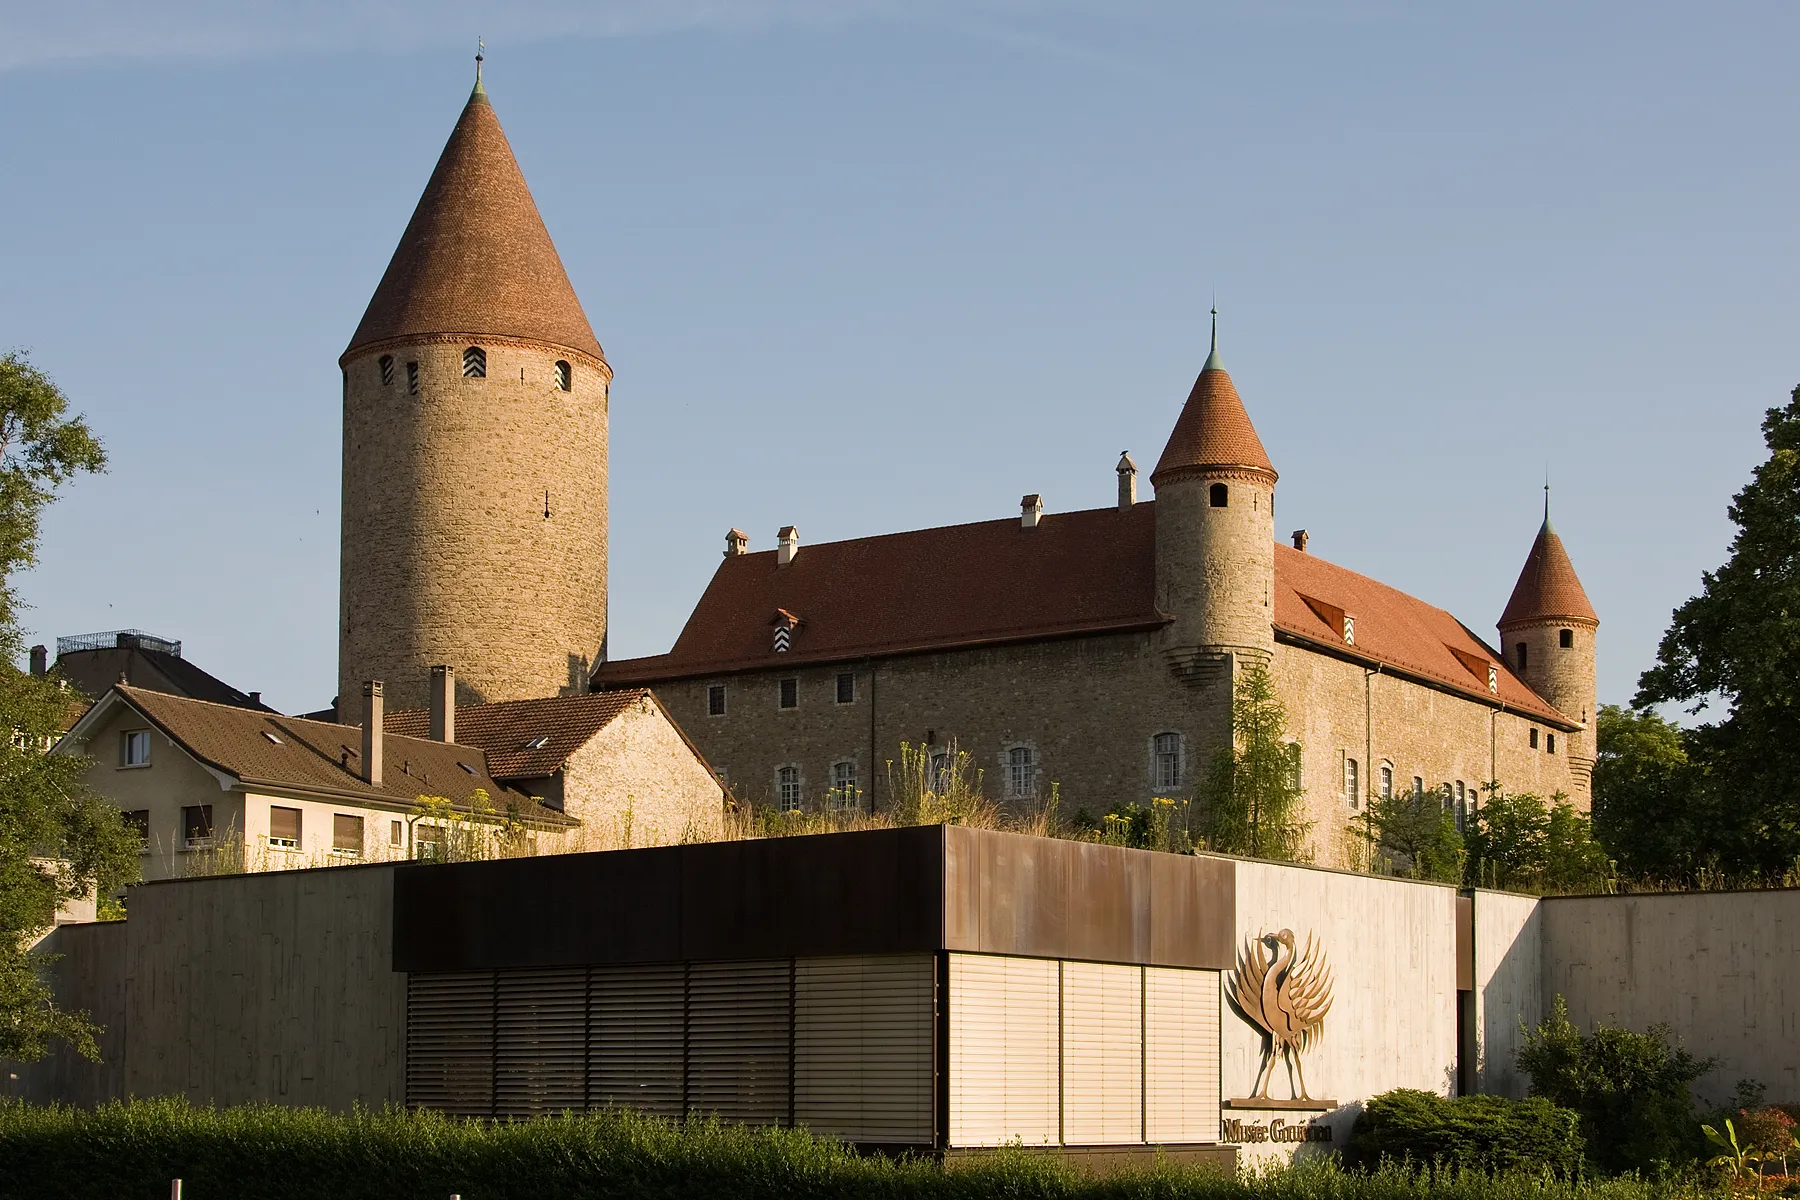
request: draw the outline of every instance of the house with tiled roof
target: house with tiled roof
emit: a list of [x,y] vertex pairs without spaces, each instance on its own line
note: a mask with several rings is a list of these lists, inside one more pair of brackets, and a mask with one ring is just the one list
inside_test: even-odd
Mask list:
[[1047,514],[1038,495],[1024,497],[1019,517],[801,547],[797,530],[784,526],[776,550],[751,553],[741,530],[728,534],[724,558],[668,654],[605,663],[598,676],[605,687],[650,686],[743,800],[779,806],[880,808],[900,744],[923,746],[934,759],[967,751],[991,795],[1016,805],[1045,803],[1053,789],[1066,813],[1191,794],[1214,753],[1231,735],[1232,684],[1251,663],[1267,666],[1285,703],[1321,862],[1340,858],[1346,829],[1374,797],[1410,789],[1435,792],[1464,815],[1489,786],[1590,802],[1596,617],[1548,516],[1500,622],[1498,647],[1445,610],[1308,552],[1306,531],[1275,541],[1275,470],[1215,343],[1151,475],[1155,500],[1138,500],[1136,462],[1120,456],[1116,507]]

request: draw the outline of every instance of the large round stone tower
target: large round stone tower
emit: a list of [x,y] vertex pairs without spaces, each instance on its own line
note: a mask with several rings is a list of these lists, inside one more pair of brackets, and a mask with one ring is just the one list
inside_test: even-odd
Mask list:
[[1155,488],[1156,595],[1159,609],[1173,619],[1162,635],[1169,667],[1189,683],[1204,684],[1226,677],[1229,664],[1268,663],[1273,653],[1274,492],[1277,476],[1231,379],[1219,361],[1215,312],[1212,348],[1151,478]]
[[1550,522],[1547,490],[1544,520],[1499,623],[1503,655],[1513,671],[1552,706],[1585,728],[1568,736],[1568,756],[1579,786],[1586,787],[1595,754],[1592,732],[1597,706],[1596,639],[1599,619],[1585,593],[1561,539]]
[[341,358],[344,406],[339,688],[340,720],[359,721],[362,680],[383,679],[389,707],[424,707],[431,666],[451,665],[463,703],[547,696],[583,689],[606,648],[608,367],[479,78],[350,345]]

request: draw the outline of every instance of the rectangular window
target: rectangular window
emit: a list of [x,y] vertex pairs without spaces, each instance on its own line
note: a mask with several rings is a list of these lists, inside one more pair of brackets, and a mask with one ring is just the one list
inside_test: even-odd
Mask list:
[[1360,806],[1359,766],[1356,758],[1345,758],[1344,785],[1345,796],[1351,807],[1355,808]]
[[1550,754],[1554,754],[1556,750],[1556,742],[1554,733],[1546,733],[1546,752]]
[[445,831],[441,826],[417,824],[414,827],[414,857],[423,860],[439,860],[443,858]]
[[294,808],[272,806],[270,810],[269,845],[276,848],[295,849],[299,847],[301,832],[301,810]]
[[726,714],[726,685],[719,685],[709,685],[707,693],[707,710],[709,716],[722,716]]
[[184,846],[192,848],[209,844],[214,835],[212,805],[198,805],[182,807],[182,825]]
[[836,703],[841,704],[850,704],[855,702],[855,674],[850,672],[837,673],[836,680]]
[[796,767],[785,766],[777,769],[777,797],[780,810],[786,812],[797,811],[803,808],[803,798],[799,771]]
[[1416,775],[1413,779],[1413,793],[1415,798],[1422,799],[1424,795],[1424,783],[1423,778]]
[[1560,648],[1565,649],[1573,648],[1573,634],[1572,630],[1566,628],[1559,631],[1559,644]]
[[1515,653],[1518,668],[1522,671],[1527,668],[1528,645],[1523,642],[1518,642],[1515,647]]
[[837,810],[852,810],[858,807],[858,796],[856,764],[851,761],[841,761],[833,765],[833,780],[830,806]]
[[1162,733],[1153,738],[1153,783],[1157,789],[1176,789],[1181,785],[1181,740],[1178,733]]
[[135,834],[139,841],[141,851],[148,851],[150,810],[133,810],[121,813],[124,825]]
[[790,709],[797,708],[798,681],[794,677],[780,680],[779,689],[779,707],[783,709]]
[[1530,748],[1537,749],[1539,745],[1539,731],[1535,728],[1529,729],[1528,739]]
[[342,814],[333,814],[333,853],[360,857],[364,847],[364,820],[361,816]]
[[390,846],[397,847],[403,845],[404,840],[403,821],[393,820],[390,824]]
[[1037,773],[1035,755],[1033,748],[1020,746],[1011,748],[1007,753],[1008,791],[1013,798],[1029,798],[1034,796]]
[[1379,770],[1379,793],[1382,799],[1393,798],[1393,768],[1388,765],[1382,765]]
[[121,765],[126,766],[139,766],[148,765],[150,761],[150,734],[148,730],[133,730],[122,733],[121,752]]

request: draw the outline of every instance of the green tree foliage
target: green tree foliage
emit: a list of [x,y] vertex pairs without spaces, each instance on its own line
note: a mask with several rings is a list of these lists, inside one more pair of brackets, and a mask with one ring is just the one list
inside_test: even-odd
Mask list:
[[0,1059],[27,1060],[43,1056],[51,1038],[61,1038],[91,1057],[97,1052],[87,1015],[57,1010],[29,950],[34,938],[52,923],[60,903],[113,889],[137,874],[137,844],[116,809],[85,792],[80,783],[87,763],[75,757],[52,757],[45,752],[63,730],[71,698],[52,680],[35,678],[15,665],[23,643],[18,621],[17,573],[36,562],[40,515],[58,487],[78,473],[103,469],[103,450],[80,417],[67,417],[67,400],[52,382],[18,355],[0,356],[0,725],[9,735],[0,739]]
[[1713,1068],[1715,1060],[1698,1058],[1672,1040],[1668,1027],[1659,1025],[1641,1033],[1601,1024],[1586,1037],[1569,1021],[1566,1003],[1559,995],[1548,1017],[1528,1034],[1517,1054],[1517,1065],[1531,1080],[1531,1093],[1579,1113],[1590,1162],[1609,1172],[1641,1171],[1660,1176],[1691,1163],[1703,1149],[1690,1085]]
[[1529,892],[1588,892],[1605,890],[1613,877],[1612,866],[1600,844],[1594,840],[1590,820],[1575,810],[1560,792],[1548,804],[1535,794],[1493,791],[1469,817],[1464,839],[1467,851],[1466,880],[1469,885]]
[[1579,1131],[1579,1115],[1538,1096],[1520,1102],[1492,1095],[1469,1095],[1451,1098],[1415,1089],[1399,1089],[1370,1098],[1356,1121],[1343,1154],[1347,1164],[1371,1170],[1386,1160],[1490,1172],[1549,1171],[1568,1179],[1578,1175],[1583,1161],[1583,1140]]
[[1635,704],[1684,703],[1696,714],[1722,705],[1725,718],[1690,732],[1689,757],[1703,765],[1721,797],[1729,797],[1729,828],[1718,831],[1719,866],[1731,874],[1753,873],[1774,881],[1792,869],[1800,853],[1800,577],[1800,387],[1785,406],[1768,410],[1761,426],[1769,454],[1727,510],[1737,529],[1725,565],[1703,575],[1701,593],[1678,607],[1660,645],[1656,665],[1642,675]]
[[1597,714],[1593,794],[1595,834],[1616,861],[1622,877],[1693,885],[1706,870],[1716,867],[1725,847],[1721,840],[1722,829],[1730,824],[1712,809],[1713,792],[1702,767],[1690,758],[1685,731],[1652,712],[1605,704]]
[[1448,807],[1441,789],[1422,793],[1406,792],[1397,796],[1371,798],[1364,821],[1359,823],[1355,832],[1373,842],[1391,871],[1413,878],[1455,883],[1463,878],[1466,853],[1453,811]]
[[1299,778],[1300,745],[1285,740],[1287,715],[1266,667],[1256,663],[1241,673],[1234,691],[1232,710],[1235,745],[1221,747],[1198,790],[1195,805],[1207,847],[1216,851],[1291,862],[1302,859],[1311,825],[1303,816],[1304,793]]

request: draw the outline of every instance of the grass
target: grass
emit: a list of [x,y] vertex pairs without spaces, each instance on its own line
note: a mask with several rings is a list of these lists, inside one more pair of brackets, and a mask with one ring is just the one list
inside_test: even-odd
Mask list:
[[943,1167],[929,1159],[867,1156],[803,1130],[753,1129],[710,1121],[678,1123],[622,1111],[492,1123],[393,1110],[344,1115],[266,1105],[213,1109],[168,1099],[115,1103],[91,1110],[0,1102],[0,1191],[9,1196],[104,1200],[167,1196],[170,1178],[183,1178],[187,1200],[318,1200],[440,1200],[456,1192],[466,1200],[561,1200],[565,1198],[860,1198],[958,1200],[975,1197],[1260,1200],[1667,1200],[1694,1195],[1693,1188],[1625,1180],[1570,1182],[1549,1177],[1433,1172],[1395,1167],[1364,1173],[1342,1170],[1331,1160],[1232,1175],[1168,1162],[1095,1180],[1043,1154],[1016,1149]]

